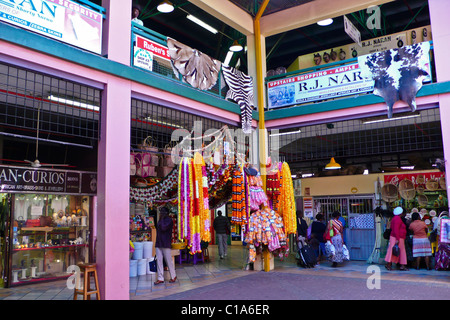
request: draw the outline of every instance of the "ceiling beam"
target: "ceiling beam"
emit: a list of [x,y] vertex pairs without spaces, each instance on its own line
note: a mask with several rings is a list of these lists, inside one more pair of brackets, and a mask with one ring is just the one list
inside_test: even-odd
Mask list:
[[394,1],[392,0],[335,0],[331,6],[329,0],[316,0],[291,8],[261,17],[261,34],[267,37],[313,24],[324,19],[337,17],[357,11],[366,9],[372,5],[379,5]]
[[235,29],[246,36],[254,34],[253,21],[253,17],[249,14],[237,6],[232,3],[228,1],[206,0],[188,0],[193,4]]

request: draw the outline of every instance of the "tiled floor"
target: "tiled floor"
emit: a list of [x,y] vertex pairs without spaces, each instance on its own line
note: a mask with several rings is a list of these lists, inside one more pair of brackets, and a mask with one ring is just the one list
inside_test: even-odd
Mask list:
[[[273,276],[288,279],[294,279],[296,274],[299,279],[324,279],[323,277],[333,278],[341,280],[348,278],[349,284],[359,279],[366,280],[368,276],[367,269],[370,265],[362,261],[355,261],[345,262],[337,268],[331,268],[331,264],[326,261],[312,269],[304,269],[297,266],[295,258],[291,255],[282,261],[275,257],[275,269],[269,273],[245,270],[247,258],[247,250],[241,246],[229,246],[228,256],[223,259],[219,259],[216,246],[209,246],[210,256],[210,262],[188,263],[176,264],[177,281],[172,284],[167,281],[163,284],[154,286],[155,275],[146,275],[130,278],[130,300],[147,300],[180,298],[189,296],[189,292],[201,289],[207,293],[212,284],[224,288],[229,284],[240,283],[239,277],[260,277],[268,280]],[[60,281],[36,284],[11,288],[0,289],[0,300],[73,300],[73,290],[67,288],[66,281]],[[443,287],[447,290],[450,286],[450,272],[446,271],[411,270],[407,272],[397,271],[388,271],[381,265],[380,270],[384,279],[396,283],[416,285],[421,283],[428,287],[434,286]],[[219,299],[220,297],[208,296],[209,299]],[[255,299],[262,297],[255,293]]]

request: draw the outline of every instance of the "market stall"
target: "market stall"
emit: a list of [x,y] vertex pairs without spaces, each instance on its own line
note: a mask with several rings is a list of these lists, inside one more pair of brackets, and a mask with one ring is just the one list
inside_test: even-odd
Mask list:
[[[131,186],[130,197],[133,202],[144,202],[148,209],[168,204],[172,209],[174,220],[174,248],[185,247],[192,256],[202,252],[201,243],[211,243],[212,221],[211,211],[227,203],[231,203],[231,223],[237,232],[242,233],[244,242],[249,248],[248,265],[260,261],[263,254],[275,254],[282,256],[288,253],[290,235],[296,233],[296,212],[291,174],[288,163],[276,163],[271,166],[267,176],[270,181],[267,194],[263,189],[261,177],[257,169],[248,163],[243,155],[238,153],[235,142],[230,136],[229,129],[225,126],[213,134],[215,138],[210,144],[201,143],[201,148],[191,148],[194,138],[187,137],[173,149],[173,157],[180,155],[179,162],[169,174],[153,185]],[[154,228],[150,228],[150,234],[144,241],[150,240],[153,236]]]

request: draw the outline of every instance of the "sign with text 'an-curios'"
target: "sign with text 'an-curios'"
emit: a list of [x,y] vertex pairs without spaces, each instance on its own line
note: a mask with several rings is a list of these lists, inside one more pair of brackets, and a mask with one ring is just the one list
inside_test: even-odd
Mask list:
[[52,169],[32,168],[20,167],[0,166],[0,192],[11,193],[53,193],[76,194],[96,194],[97,188],[97,174],[95,173],[72,171],[68,171]]
[[268,108],[270,109],[317,101],[368,92],[372,92],[374,88],[374,80],[361,77],[361,71],[358,64],[356,63],[318,71],[273,81],[267,82],[268,102]]
[[91,9],[73,1],[67,0],[0,0],[0,20],[20,27],[46,36],[96,53],[101,54],[103,15],[99,12]]

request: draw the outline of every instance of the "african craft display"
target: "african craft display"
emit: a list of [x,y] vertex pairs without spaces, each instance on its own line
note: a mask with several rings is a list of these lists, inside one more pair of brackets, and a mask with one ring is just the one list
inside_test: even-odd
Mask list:
[[226,95],[226,99],[234,100],[240,106],[241,112],[241,117],[242,129],[244,133],[251,133],[252,114],[254,107],[253,82],[251,77],[236,69],[228,66],[222,65],[222,72],[224,76],[225,81],[229,87],[229,89]]
[[181,74],[184,80],[192,86],[201,90],[208,90],[216,84],[221,66],[221,62],[208,56],[197,50],[183,44],[173,39],[169,38],[167,40],[168,51],[174,71]]

